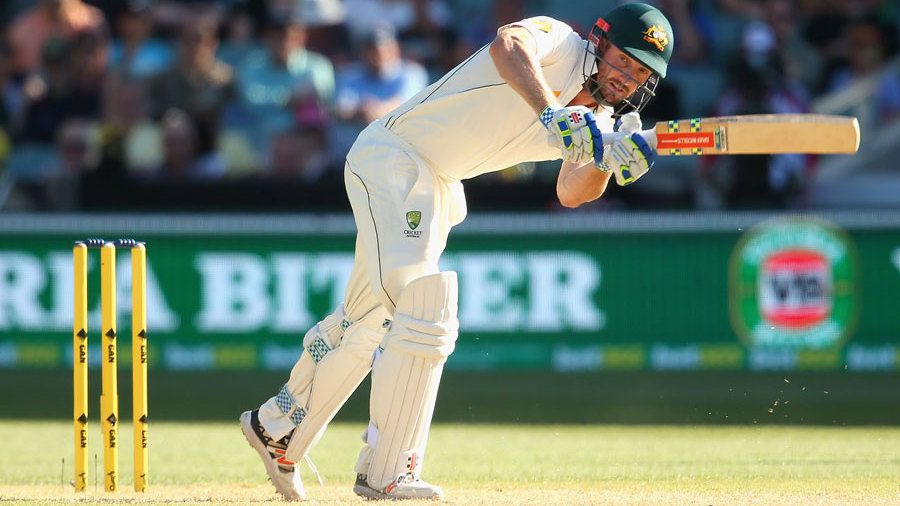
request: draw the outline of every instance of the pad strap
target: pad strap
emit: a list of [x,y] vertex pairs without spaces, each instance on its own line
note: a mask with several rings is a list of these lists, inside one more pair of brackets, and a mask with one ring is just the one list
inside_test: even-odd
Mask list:
[[288,390],[288,386],[286,383],[278,393],[275,400],[278,407],[293,423],[296,426],[300,424],[307,414],[306,410],[298,404]]

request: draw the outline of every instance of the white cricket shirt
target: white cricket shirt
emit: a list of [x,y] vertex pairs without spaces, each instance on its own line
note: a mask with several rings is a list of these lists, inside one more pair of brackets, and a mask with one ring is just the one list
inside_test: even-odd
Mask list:
[[[522,162],[560,159],[560,148],[550,145],[547,131],[529,105],[500,76],[489,53],[489,46],[484,46],[438,81],[416,95],[383,118],[378,121],[413,148],[442,178],[460,180],[507,168]],[[586,42],[566,24],[548,17],[536,17],[513,23],[508,26],[522,26],[532,34],[537,44],[537,54],[546,81],[558,96],[560,103],[566,104],[578,94],[584,82],[582,67]],[[598,127],[603,131],[612,131],[614,124],[609,111],[601,108],[597,115]]]

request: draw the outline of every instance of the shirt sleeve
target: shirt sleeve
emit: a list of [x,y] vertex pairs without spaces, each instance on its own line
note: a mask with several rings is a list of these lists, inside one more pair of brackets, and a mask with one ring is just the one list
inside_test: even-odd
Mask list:
[[564,53],[567,40],[573,31],[570,26],[556,19],[544,16],[526,19],[503,26],[498,29],[498,33],[509,27],[520,27],[526,29],[535,39],[538,59],[544,65],[552,63]]

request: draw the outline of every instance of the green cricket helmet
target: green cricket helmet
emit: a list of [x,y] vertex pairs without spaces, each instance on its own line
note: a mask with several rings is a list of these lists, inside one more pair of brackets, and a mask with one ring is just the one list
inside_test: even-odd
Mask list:
[[600,84],[596,77],[596,70],[602,65],[616,66],[604,59],[600,46],[601,40],[605,39],[652,71],[650,78],[645,82],[640,84],[634,94],[617,104],[607,104],[613,107],[615,116],[643,109],[655,95],[655,90],[660,79],[666,76],[668,63],[672,55],[674,36],[671,25],[665,16],[657,8],[641,3],[631,3],[616,8],[609,12],[605,18],[599,18],[588,36],[583,67],[583,73],[590,92],[598,103],[605,104],[600,92]]

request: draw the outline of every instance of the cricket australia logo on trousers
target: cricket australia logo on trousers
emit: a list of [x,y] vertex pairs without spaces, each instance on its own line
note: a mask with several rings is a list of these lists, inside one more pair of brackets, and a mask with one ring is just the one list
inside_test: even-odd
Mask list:
[[422,215],[421,211],[408,211],[406,214],[406,220],[409,230],[405,230],[404,233],[406,237],[412,237],[417,238],[422,235],[422,231],[416,230],[421,222]]

